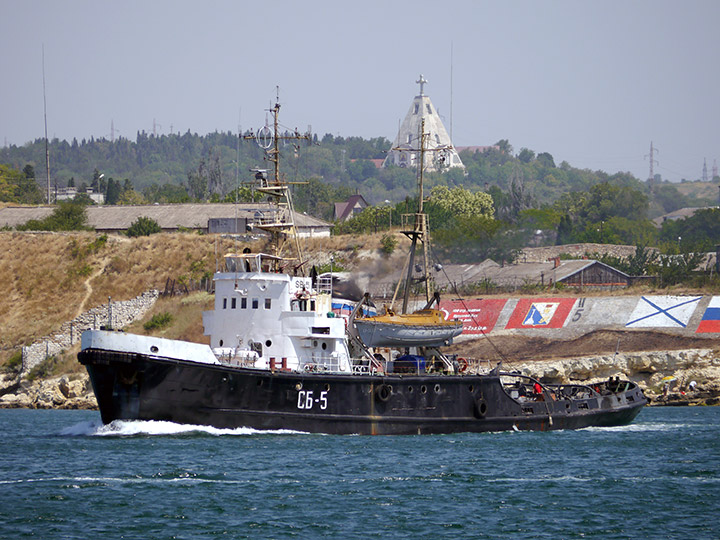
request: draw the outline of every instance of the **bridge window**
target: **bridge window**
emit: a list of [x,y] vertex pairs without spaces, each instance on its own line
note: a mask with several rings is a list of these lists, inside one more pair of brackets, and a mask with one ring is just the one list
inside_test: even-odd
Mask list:
[[243,298],[245,297],[241,298],[241,309],[247,309],[247,298]]
[[223,304],[222,309],[227,309],[227,298],[223,298]]
[[231,309],[236,309],[236,298],[233,297],[231,300]]
[[252,309],[258,309],[259,305],[259,302],[257,298],[253,298],[252,301]]
[[267,310],[271,309],[271,298],[265,298],[264,308]]

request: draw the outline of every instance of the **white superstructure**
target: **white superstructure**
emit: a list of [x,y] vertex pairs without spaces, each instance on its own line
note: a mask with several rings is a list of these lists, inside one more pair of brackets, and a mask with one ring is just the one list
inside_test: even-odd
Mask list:
[[263,254],[226,255],[226,271],[215,274],[215,310],[202,313],[205,332],[211,339],[211,346],[222,361],[264,369],[282,369],[304,371],[330,371],[351,372],[351,366],[345,332],[345,320],[332,314],[330,291],[317,291],[309,277],[298,277],[270,271],[272,261],[277,263],[277,257]]

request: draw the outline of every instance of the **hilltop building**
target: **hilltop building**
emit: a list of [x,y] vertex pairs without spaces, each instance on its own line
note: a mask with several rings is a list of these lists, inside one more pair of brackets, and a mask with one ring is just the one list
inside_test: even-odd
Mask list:
[[384,161],[383,167],[394,166],[415,168],[420,157],[420,130],[424,119],[424,130],[427,135],[425,146],[426,151],[424,167],[426,171],[433,171],[456,167],[465,168],[438,114],[429,97],[424,94],[424,85],[429,82],[421,75],[417,82],[420,86],[420,93],[415,97],[405,118],[401,125],[392,147]]
[[361,195],[357,194],[352,196],[345,202],[335,203],[334,208],[334,219],[337,221],[346,221],[362,212],[369,205]]
[[55,192],[55,201],[73,200],[78,194],[86,194],[95,204],[104,205],[104,194],[93,190],[92,188],[87,188],[83,191],[78,191],[77,187],[56,187]]

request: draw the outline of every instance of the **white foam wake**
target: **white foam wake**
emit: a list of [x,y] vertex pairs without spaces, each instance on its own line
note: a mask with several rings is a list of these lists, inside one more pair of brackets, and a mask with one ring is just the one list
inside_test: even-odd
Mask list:
[[197,433],[218,436],[234,435],[279,434],[297,434],[302,432],[290,430],[269,430],[265,431],[242,427],[229,429],[222,429],[209,426],[181,424],[165,421],[126,421],[116,420],[107,425],[97,421],[82,422],[63,429],[60,434],[66,436],[136,436],[141,435],[162,436]]

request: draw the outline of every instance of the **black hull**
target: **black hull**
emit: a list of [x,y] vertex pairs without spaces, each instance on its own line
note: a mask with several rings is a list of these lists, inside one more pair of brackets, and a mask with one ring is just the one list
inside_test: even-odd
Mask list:
[[396,375],[378,376],[313,373],[273,372],[216,365],[207,365],[172,359],[88,349],[79,353],[79,360],[88,370],[104,424],[119,420],[157,420],[222,428],[248,427],[263,430],[291,429],[304,432],[338,434],[428,434],[517,430],[551,430],[623,425],[632,421],[647,402],[638,387],[629,383],[627,391],[581,399],[566,399],[520,402],[512,399],[496,375]]

